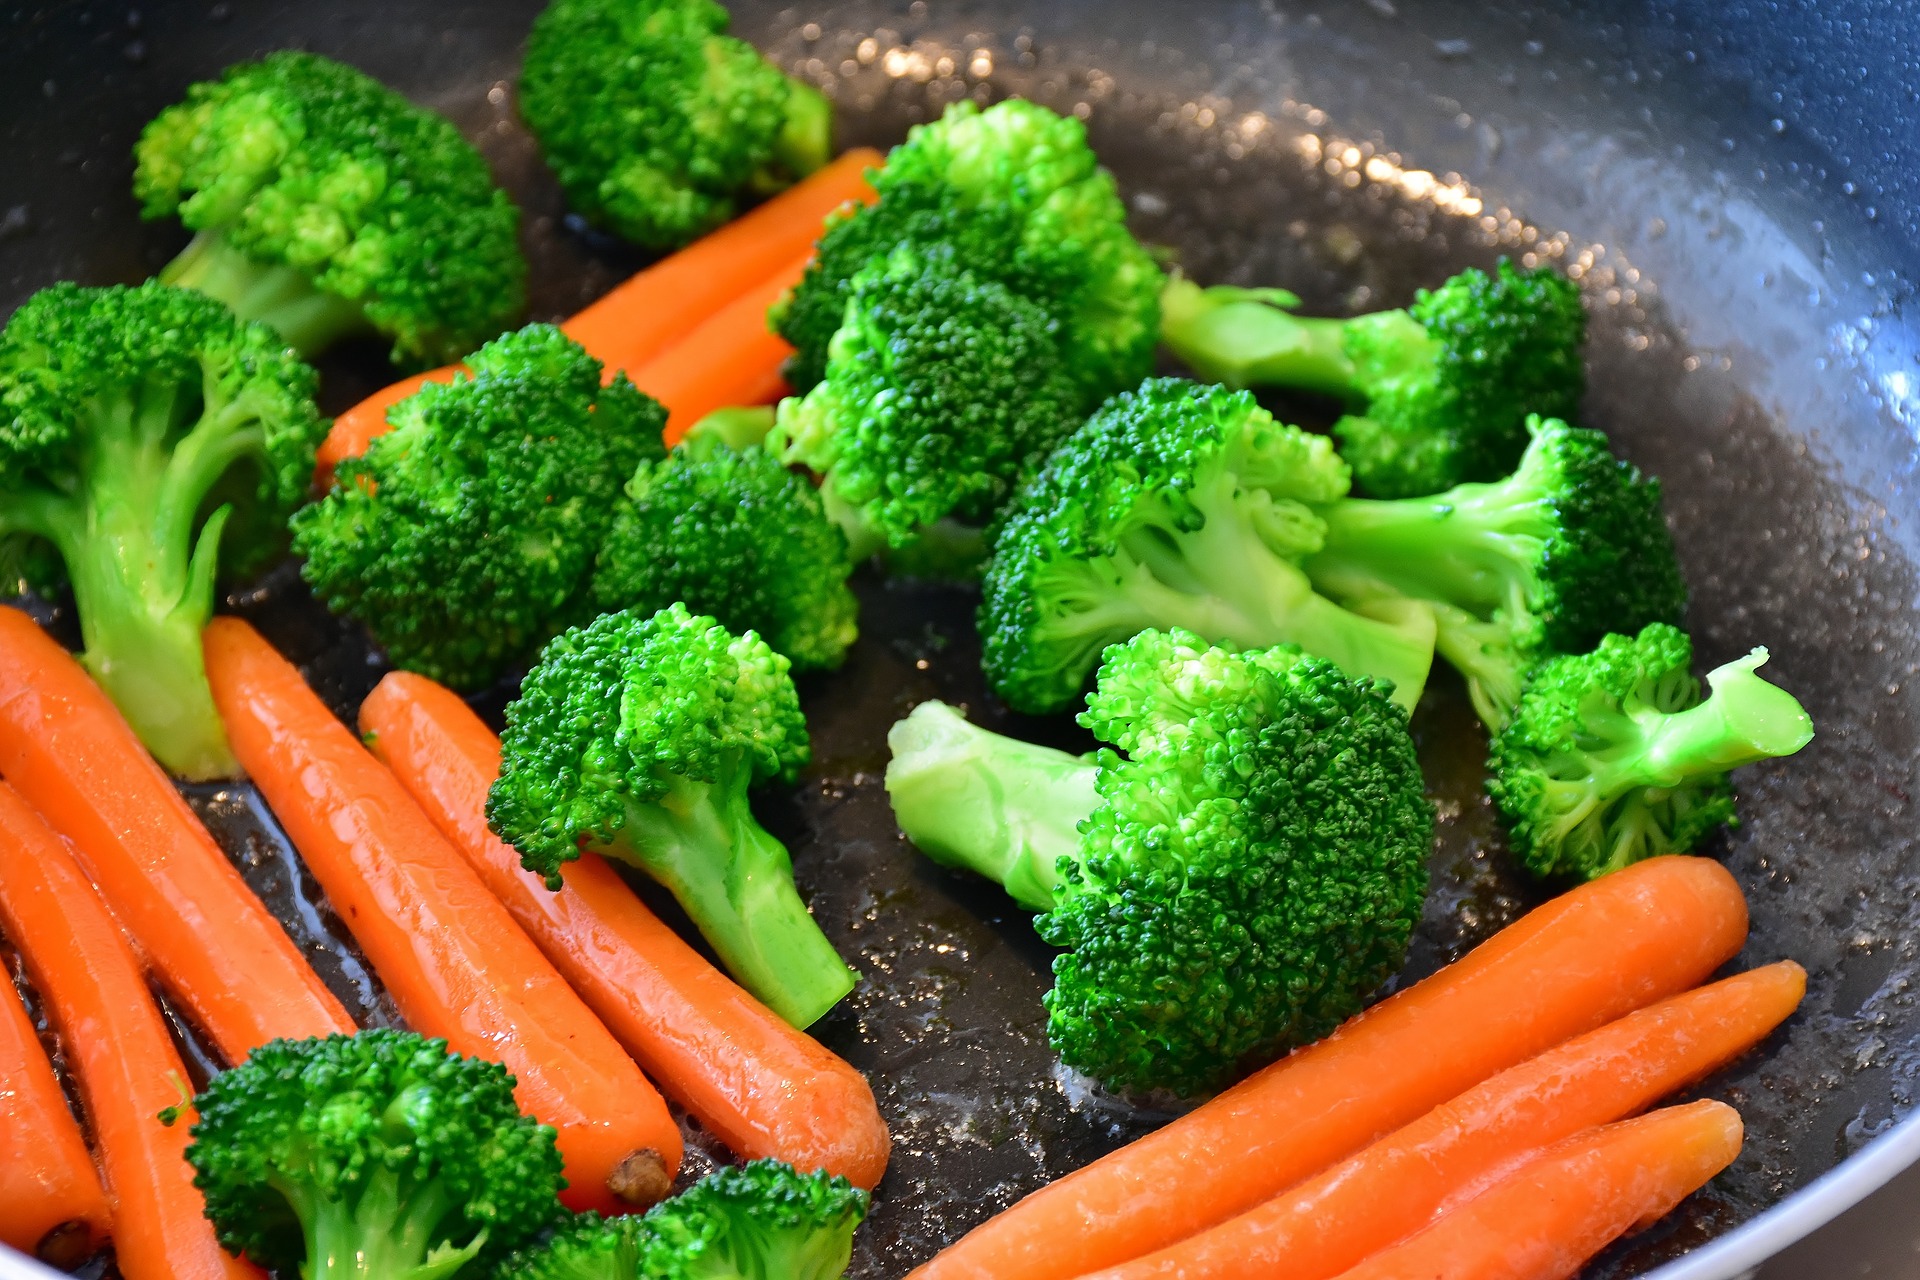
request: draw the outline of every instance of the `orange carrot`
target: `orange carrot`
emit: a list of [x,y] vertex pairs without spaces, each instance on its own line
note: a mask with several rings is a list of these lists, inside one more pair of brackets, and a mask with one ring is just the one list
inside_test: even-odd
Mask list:
[[316,480],[321,489],[330,486],[334,469],[341,460],[363,454],[371,440],[388,430],[387,411],[431,382],[449,383],[465,366],[453,364],[408,377],[375,392],[336,417],[316,453]]
[[187,1077],[131,947],[62,842],[16,792],[0,782],[0,923],[22,954],[72,1061],[100,1155],[111,1206],[118,1267],[127,1280],[243,1280],[263,1273],[220,1249],[184,1157],[191,1115],[169,1127],[158,1120],[161,1110],[181,1104]]
[[1331,1036],[1260,1071],[1159,1131],[1051,1184],[977,1228],[912,1274],[917,1280],[1063,1280],[1144,1256],[1248,1210],[1510,1066],[1646,1005],[1694,986],[1738,951],[1748,930],[1744,898],[1726,869],[1705,858],[1671,856],[1649,860],[1587,884],[1537,909],[1441,972],[1354,1017]]
[[0,1243],[68,1267],[82,1261],[107,1235],[111,1226],[107,1202],[94,1164],[28,1013],[4,972],[0,972],[0,1207]]
[[81,863],[162,983],[232,1064],[267,1040],[353,1032],[355,1025],[285,932],[245,883],[112,704],[73,658],[18,609],[0,606],[0,774],[72,844]]
[[669,447],[677,442],[691,425],[715,409],[729,405],[762,403],[776,398],[785,390],[779,367],[794,348],[767,326],[767,311],[801,278],[811,258],[804,255],[728,304],[663,353],[631,374],[636,385],[668,408],[664,437]]
[[1751,1047],[1794,1011],[1805,991],[1805,970],[1783,961],[1664,1001],[1568,1042],[1481,1084],[1312,1179],[1245,1214],[1145,1258],[1097,1273],[1083,1280],[1258,1280],[1282,1274],[1290,1280],[1328,1280],[1423,1227],[1451,1197],[1560,1139],[1637,1113],[1666,1094],[1708,1073]]
[[1735,1160],[1742,1146],[1743,1126],[1736,1110],[1720,1102],[1705,1100],[1583,1132],[1546,1150],[1443,1215],[1425,1229],[1344,1273],[1341,1280],[1567,1280],[1608,1243],[1629,1232],[1652,1224]]
[[516,1076],[516,1096],[531,1115],[556,1128],[570,1186],[561,1198],[572,1207],[613,1211],[663,1198],[682,1158],[682,1138],[660,1095],[393,777],[331,713],[295,669],[243,620],[216,617],[204,635],[212,692],[237,754],[415,1031],[447,1040],[457,1052],[501,1062]]
[[867,1081],[852,1067],[767,1009],[663,925],[604,860],[590,852],[564,868],[565,888],[552,893],[486,825],[483,803],[499,768],[499,740],[457,694],[422,676],[398,672],[386,676],[360,709],[360,727],[376,752],[554,964],[661,1087],[743,1158],[775,1157],[805,1170],[824,1168],[871,1190],[887,1164],[890,1141]]

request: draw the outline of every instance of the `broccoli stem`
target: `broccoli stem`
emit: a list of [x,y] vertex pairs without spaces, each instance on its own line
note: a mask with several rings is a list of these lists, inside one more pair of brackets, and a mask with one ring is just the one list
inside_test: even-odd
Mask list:
[[1205,380],[1219,382],[1236,389],[1252,386],[1285,386],[1350,399],[1355,397],[1354,368],[1345,351],[1346,321],[1292,315],[1300,299],[1286,290],[1218,286],[1204,289],[1176,274],[1170,278],[1161,295],[1162,340]]
[[1709,672],[1710,697],[1695,706],[1677,713],[1665,713],[1650,705],[1628,712],[1633,731],[1622,741],[1593,755],[1592,784],[1600,794],[1620,794],[1639,787],[1674,789],[1696,778],[1724,773],[1738,766],[1795,753],[1814,736],[1809,716],[1792,695],[1757,676],[1754,670],[1768,659],[1764,648]]
[[892,757],[885,780],[898,824],[919,849],[941,864],[975,872],[1003,886],[1018,903],[1037,912],[1051,908],[1063,862],[1076,863],[1081,855],[1077,825],[1097,807],[1097,766],[1091,759],[1010,738],[976,726],[945,702],[924,702],[888,733]]
[[722,761],[711,784],[674,778],[665,795],[651,803],[629,805],[626,823],[607,852],[638,864],[672,893],[736,979],[790,1024],[804,1029],[851,991],[857,980],[809,913],[794,884],[790,854],[753,816],[748,801],[749,768],[744,760]]
[[355,1201],[309,1200],[308,1196],[289,1194],[306,1225],[307,1256],[301,1272],[303,1280],[443,1280],[457,1272],[478,1253],[485,1240],[484,1230],[464,1246],[432,1245],[431,1241],[440,1223],[457,1205],[438,1180],[408,1187],[394,1170],[375,1167]]
[[344,336],[373,329],[363,309],[355,303],[317,288],[308,276],[292,267],[258,261],[231,245],[218,229],[201,230],[183,251],[159,273],[160,282],[197,290],[226,304],[241,319],[265,323],[278,332],[302,357],[310,357]]
[[819,489],[824,513],[841,530],[848,543],[850,560],[856,564],[881,554],[889,571],[898,575],[947,582],[976,581],[989,552],[984,530],[947,518],[917,527],[911,540],[896,546],[840,495],[830,474]]

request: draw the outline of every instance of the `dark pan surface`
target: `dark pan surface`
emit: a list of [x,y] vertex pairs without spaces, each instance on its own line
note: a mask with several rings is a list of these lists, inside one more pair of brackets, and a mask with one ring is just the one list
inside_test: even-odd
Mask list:
[[[1920,868],[1912,834],[1919,661],[1910,497],[1917,407],[1900,256],[1908,223],[1845,198],[1827,134],[1775,124],[1756,97],[1684,74],[1685,23],[1625,29],[1570,11],[1370,3],[1352,6],[875,4],[733,5],[741,31],[838,96],[845,140],[886,144],[957,96],[1019,93],[1085,115],[1148,240],[1168,245],[1202,282],[1287,283],[1328,314],[1405,302],[1414,287],[1502,253],[1554,257],[1582,276],[1593,305],[1591,421],[1666,483],[1703,666],[1766,643],[1773,676],[1807,702],[1821,734],[1801,757],[1739,775],[1745,824],[1713,846],[1748,886],[1756,926],[1741,966],[1792,956],[1813,973],[1807,1006],[1766,1049],[1703,1086],[1743,1109],[1750,1137],[1740,1162],[1669,1221],[1602,1258],[1591,1275],[1635,1275],[1748,1218],[1829,1169],[1911,1109],[1920,1071],[1915,980]],[[803,684],[817,761],[799,789],[762,805],[823,925],[867,981],[817,1032],[872,1077],[897,1145],[852,1275],[895,1276],[1001,1206],[1167,1119],[1152,1100],[1118,1100],[1057,1068],[1039,1007],[1050,956],[1001,893],[928,865],[896,833],[880,782],[887,725],[928,695],[963,703],[989,725],[1068,746],[1081,740],[1071,723],[1011,718],[982,692],[968,592],[862,578],[863,637],[844,671]],[[384,5],[355,0],[321,7],[49,5],[0,16],[0,311],[58,277],[102,283],[150,274],[184,241],[176,228],[140,226],[128,193],[128,148],[148,115],[230,60],[293,44],[347,59],[455,117],[526,205],[536,319],[565,315],[640,262],[565,223],[556,192],[511,113],[510,81],[533,3]],[[1406,977],[1428,973],[1540,898],[1510,872],[1478,785],[1483,742],[1456,680],[1439,674],[1414,723],[1441,819],[1429,909]],[[248,789],[196,793],[218,836],[342,995],[376,1021],[390,1016],[383,995]],[[325,615],[288,566],[232,596],[348,716],[384,668],[359,634]],[[328,361],[325,407],[337,411],[384,378],[379,358],[361,350]],[[1310,423],[1321,406],[1275,402]]]

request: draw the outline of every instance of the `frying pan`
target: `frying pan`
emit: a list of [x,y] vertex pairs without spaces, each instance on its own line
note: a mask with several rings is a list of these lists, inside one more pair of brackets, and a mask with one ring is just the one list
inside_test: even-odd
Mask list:
[[[957,97],[1020,94],[1084,116],[1145,240],[1166,246],[1202,282],[1287,283],[1325,314],[1404,303],[1414,287],[1503,254],[1556,260],[1581,278],[1592,307],[1590,420],[1665,484],[1703,665],[1768,644],[1771,676],[1803,698],[1821,732],[1803,755],[1739,774],[1744,824],[1711,845],[1747,886],[1755,927],[1740,966],[1793,956],[1812,973],[1805,1009],[1763,1049],[1702,1087],[1742,1108],[1750,1136],[1740,1161],[1677,1214],[1596,1260],[1590,1276],[1732,1277],[1832,1216],[1920,1156],[1920,1119],[1905,1121],[1920,1083],[1920,865],[1913,834],[1920,661],[1912,497],[1920,387],[1907,269],[1920,223],[1920,145],[1911,132],[1920,14],[1879,13],[1865,0],[1770,4],[1312,3],[816,3],[785,8],[740,0],[737,30],[836,96],[843,142],[889,143]],[[1166,1121],[1163,1102],[1116,1098],[1058,1067],[1044,1042],[1048,953],[1002,893],[931,866],[897,836],[880,783],[886,726],[929,695],[965,704],[988,725],[1065,746],[1085,745],[1069,722],[1012,717],[983,691],[967,591],[879,580],[862,573],[863,636],[845,670],[802,684],[818,759],[798,790],[762,806],[822,924],[867,981],[817,1032],[873,1078],[897,1146],[851,1274],[888,1278],[1027,1191]],[[0,312],[57,278],[102,284],[150,275],[185,241],[177,227],[141,225],[129,195],[130,146],[147,117],[232,60],[294,45],[348,60],[459,121],[524,205],[536,319],[568,314],[641,262],[574,224],[512,111],[511,86],[531,0],[346,1],[301,5],[198,0],[174,5],[28,4],[0,14]],[[1439,674],[1414,723],[1440,817],[1434,888],[1404,981],[1432,971],[1540,899],[1509,867],[1478,783],[1483,744],[1457,681]],[[391,1020],[391,1006],[249,788],[195,788],[191,800],[331,984],[371,1022]],[[348,716],[383,668],[358,631],[327,616],[286,566],[230,595]],[[336,411],[385,379],[379,353],[360,348],[327,360],[325,408]],[[690,1133],[690,1176],[722,1155],[708,1136]],[[70,610],[50,601],[41,616],[71,639]],[[1324,406],[1276,402],[1310,424]],[[505,688],[475,700],[496,716]],[[210,1062],[183,1024],[190,1060]]]

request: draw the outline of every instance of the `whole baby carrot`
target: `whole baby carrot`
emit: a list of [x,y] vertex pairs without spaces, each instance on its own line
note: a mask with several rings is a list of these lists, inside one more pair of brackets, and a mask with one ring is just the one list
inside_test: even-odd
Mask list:
[[1580,887],[1538,908],[1452,965],[1351,1019],[1332,1035],[1262,1070],[1166,1127],[1035,1192],[974,1230],[912,1274],[917,1280],[1063,1280],[1144,1256],[1248,1210],[1489,1077],[1568,1039],[1696,984],[1738,951],[1748,931],[1745,901],[1728,871],[1706,858],[1670,856],[1649,860]]
[[5,974],[0,971],[0,1243],[68,1267],[82,1261],[109,1233],[110,1219],[106,1198],[93,1162],[25,1006]]
[[360,708],[359,727],[371,746],[554,964],[661,1087],[742,1158],[777,1158],[806,1171],[825,1169],[870,1190],[884,1173],[891,1143],[867,1081],[852,1067],[767,1009],[663,925],[604,860],[590,852],[564,868],[565,888],[551,892],[487,826],[483,806],[499,767],[500,741],[458,695],[424,676],[396,671],[385,677]]
[[0,605],[0,774],[69,842],[93,882],[161,982],[232,1064],[267,1040],[353,1032],[354,1024],[281,927],[244,882],[111,702],[77,662],[23,611]]
[[561,1198],[572,1207],[613,1211],[663,1198],[683,1156],[680,1133],[656,1090],[387,770],[329,711],[293,666],[244,621],[219,617],[207,629],[205,643],[211,688],[236,753],[415,1031],[447,1040],[457,1052],[501,1062],[516,1076],[516,1095],[530,1115],[555,1127],[570,1186]]
[[220,1248],[184,1157],[192,1114],[169,1127],[158,1118],[162,1110],[184,1103],[186,1072],[147,986],[145,975],[120,929],[61,841],[16,792],[0,782],[0,924],[25,959],[30,979],[45,999],[72,1064],[100,1155],[110,1202],[118,1268],[128,1280],[257,1280],[263,1274]]

